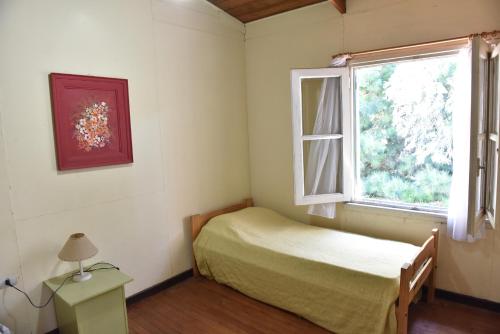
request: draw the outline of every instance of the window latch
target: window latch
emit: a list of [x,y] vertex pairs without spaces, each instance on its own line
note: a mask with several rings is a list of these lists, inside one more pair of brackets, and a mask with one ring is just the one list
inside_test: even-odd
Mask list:
[[482,170],[485,170],[486,168],[486,166],[482,166],[480,160],[480,158],[477,158],[477,163],[478,167],[477,172],[477,177],[481,176],[480,175],[480,171]]

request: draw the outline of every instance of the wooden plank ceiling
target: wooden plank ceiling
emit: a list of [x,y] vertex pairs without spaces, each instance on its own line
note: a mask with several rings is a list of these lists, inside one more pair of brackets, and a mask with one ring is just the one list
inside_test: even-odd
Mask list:
[[[288,11],[326,1],[324,0],[208,0],[213,4],[244,23],[253,21]],[[345,0],[329,0],[341,13],[345,13]]]

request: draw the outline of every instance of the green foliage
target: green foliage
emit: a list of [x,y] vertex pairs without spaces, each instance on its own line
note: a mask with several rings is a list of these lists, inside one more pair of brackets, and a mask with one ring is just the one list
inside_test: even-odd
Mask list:
[[452,115],[451,108],[454,90],[453,80],[456,69],[456,63],[452,57],[386,64],[356,69],[356,101],[358,112],[360,138],[360,168],[363,196],[412,204],[422,204],[443,207],[447,206],[452,170],[452,141],[451,123]]
[[443,206],[447,205],[450,180],[450,176],[448,172],[438,170],[434,168],[426,168],[418,171],[413,179],[404,178],[397,175],[392,175],[386,171],[375,171],[367,177],[362,180],[366,197],[416,204],[423,204],[437,206]]

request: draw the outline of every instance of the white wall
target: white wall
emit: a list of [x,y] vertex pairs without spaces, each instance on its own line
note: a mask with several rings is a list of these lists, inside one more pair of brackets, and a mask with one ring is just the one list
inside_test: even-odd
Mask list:
[[[249,117],[251,188],[256,204],[272,208],[302,221],[309,221],[304,208],[293,206],[292,144],[289,70],[293,68],[322,67],[328,66],[331,56],[340,52],[366,50],[442,39],[461,36],[476,32],[500,29],[500,0],[348,0],[347,14],[342,16],[327,2],[258,21],[246,25],[247,108]],[[446,225],[439,223],[443,219],[421,216],[389,213],[385,210],[370,210],[339,206],[336,221],[321,221],[312,219],[315,223],[374,236],[420,243],[430,234],[430,230],[436,226],[441,228],[441,235],[438,276],[438,287],[448,290],[500,302],[500,230],[489,231],[486,239],[471,245],[452,241],[445,236]]]
[[[42,285],[43,280],[74,268],[75,264],[60,262],[56,255],[70,233],[86,232],[99,249],[98,255],[87,263],[101,259],[114,263],[135,280],[125,288],[128,296],[190,268],[190,235],[186,223],[188,215],[238,201],[249,195],[248,140],[245,102],[244,28],[241,24],[202,0],[177,1],[173,0],[98,0],[72,1],[0,0],[0,124],[2,132],[0,139],[0,275],[15,274],[21,278],[20,284],[38,303],[49,295]],[[128,165],[63,172],[57,172],[53,139],[48,76],[49,72],[57,72],[126,78],[129,82],[131,120],[135,163]],[[16,333],[45,332],[56,327],[52,305],[38,313],[16,292],[10,289],[0,291],[0,321],[16,329]]]
[[[9,195],[9,187],[6,166],[6,160],[5,156],[3,135],[0,131],[0,255],[0,276],[9,275],[14,275],[21,278],[21,274],[20,260],[16,234],[16,229],[11,210],[11,203]],[[0,323],[15,327],[21,332],[29,332],[29,323],[22,320],[27,318],[27,311],[24,299],[21,295],[6,290],[0,290]],[[24,282],[20,279],[17,286],[24,289]],[[3,124],[0,116],[0,130]]]

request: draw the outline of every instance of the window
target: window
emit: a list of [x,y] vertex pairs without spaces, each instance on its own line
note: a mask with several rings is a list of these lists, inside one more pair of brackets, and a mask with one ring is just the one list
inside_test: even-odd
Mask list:
[[[459,188],[468,202],[466,213],[469,221],[475,221],[484,216],[494,225],[497,201],[499,130],[499,73],[498,46],[494,52],[480,37],[475,37],[466,57],[459,49],[464,47],[463,40],[447,45],[428,43],[435,51],[424,48],[395,48],[386,53],[377,51],[376,59],[369,59],[364,54],[344,68],[291,70],[292,90],[294,178],[295,204],[302,205],[355,201],[381,206],[400,207],[413,210],[447,212],[451,189],[458,173],[457,166],[466,165],[460,171],[464,176]],[[461,107],[466,129],[458,128],[454,116]],[[465,163],[461,165],[453,156],[462,151]]]
[[452,158],[452,109],[457,103],[456,94],[462,90],[456,86],[466,84],[456,79],[458,56],[454,55],[423,58],[365,66],[353,67],[354,84],[353,89],[354,101],[356,153],[356,172],[354,200],[378,204],[423,209],[429,211],[438,211],[447,209],[450,188],[453,169]]
[[499,161],[499,154],[500,146],[499,142],[500,124],[500,44],[493,51],[490,57],[489,66],[489,91],[488,108],[491,112],[488,113],[487,143],[486,180],[486,189],[485,193],[486,211],[488,221],[494,226],[496,221],[496,213],[499,208],[497,193]]
[[294,113],[293,117],[294,137],[294,164],[295,190],[295,203],[301,205],[345,201],[351,199],[351,178],[347,176],[350,166],[351,156],[351,119],[349,111],[349,74],[348,69],[326,68],[328,69],[308,69],[292,71],[292,101]]

